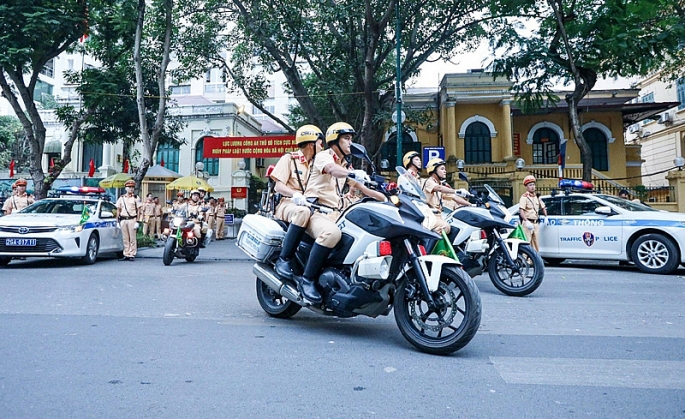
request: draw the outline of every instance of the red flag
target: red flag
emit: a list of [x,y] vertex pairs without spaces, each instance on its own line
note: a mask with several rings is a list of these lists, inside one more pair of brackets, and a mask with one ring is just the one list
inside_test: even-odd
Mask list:
[[163,157],[162,156],[160,164],[163,168],[165,164]]
[[128,173],[129,171],[129,159],[125,160],[123,168],[122,173]]
[[55,157],[51,157],[50,160],[49,164],[49,168],[53,169],[55,165],[54,158]]
[[93,177],[93,176],[95,172],[95,164],[93,159],[91,158],[89,165],[89,168],[88,177]]
[[9,177],[12,178],[14,177],[14,175],[15,161],[12,159],[9,166]]

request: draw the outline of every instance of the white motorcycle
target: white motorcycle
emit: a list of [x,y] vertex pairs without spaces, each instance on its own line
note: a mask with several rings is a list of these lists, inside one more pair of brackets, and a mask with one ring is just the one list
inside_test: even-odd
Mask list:
[[[480,275],[487,270],[493,285],[503,293],[512,296],[525,296],[535,291],[541,284],[544,277],[544,264],[540,256],[527,241],[516,238],[507,238],[508,232],[512,227],[509,221],[511,217],[506,208],[502,199],[487,183],[484,187],[488,193],[482,198],[464,190],[463,197],[476,202],[477,207],[462,207],[444,213],[445,220],[458,232],[452,244],[465,271],[472,277]],[[459,174],[463,181],[468,179]]]
[[[322,304],[312,304],[299,293],[295,282],[278,276],[273,269],[285,231],[284,223],[254,213],[244,218],[237,240],[238,246],[256,261],[252,271],[257,275],[256,288],[258,301],[266,313],[274,317],[283,318],[293,317],[303,306],[320,314],[342,317],[387,315],[393,310],[396,323],[404,337],[419,350],[434,354],[448,354],[457,351],[470,342],[479,328],[481,316],[481,302],[479,292],[473,281],[461,268],[458,261],[440,255],[427,255],[421,243],[425,239],[437,240],[439,236],[421,226],[424,216],[410,195],[386,190],[377,182],[365,182],[369,186],[387,195],[389,201],[381,202],[366,198],[346,209],[336,222],[342,233],[342,238],[330,255],[318,277],[317,285],[323,297]],[[314,241],[306,235],[291,262],[295,274],[302,272]],[[363,147],[353,144],[353,155],[371,162]],[[426,199],[419,187],[411,194]]]

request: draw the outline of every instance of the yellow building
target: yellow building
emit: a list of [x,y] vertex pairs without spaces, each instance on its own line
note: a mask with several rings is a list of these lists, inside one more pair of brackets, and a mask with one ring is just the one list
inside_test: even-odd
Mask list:
[[[482,178],[500,182],[503,195],[518,196],[520,180],[525,174],[532,173],[537,176],[539,189],[554,188],[558,181],[558,161],[562,145],[566,142],[566,151],[564,177],[578,179],[583,176],[580,154],[569,125],[567,104],[564,99],[565,92],[559,92],[560,102],[527,115],[516,104],[510,90],[511,84],[505,80],[494,80],[489,73],[475,72],[445,75],[438,89],[421,89],[407,92],[404,98],[404,109],[431,111],[433,117],[431,122],[407,128],[403,135],[403,152],[429,147],[443,147],[448,170],[452,174],[461,166],[473,179]],[[624,186],[641,185],[640,171],[642,163],[639,145],[626,146],[623,139],[625,127],[641,120],[657,110],[659,104],[629,103],[639,95],[635,88],[603,91],[593,91],[580,103],[579,112],[583,132],[593,151],[593,183],[608,193],[615,193]],[[396,145],[393,126],[386,136],[383,154],[394,167]]]

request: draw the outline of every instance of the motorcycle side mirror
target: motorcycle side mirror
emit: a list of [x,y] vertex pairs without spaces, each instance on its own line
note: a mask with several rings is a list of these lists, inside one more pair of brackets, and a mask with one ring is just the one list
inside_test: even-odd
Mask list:
[[461,181],[463,181],[468,182],[468,178],[467,174],[463,172],[459,172],[458,176]]

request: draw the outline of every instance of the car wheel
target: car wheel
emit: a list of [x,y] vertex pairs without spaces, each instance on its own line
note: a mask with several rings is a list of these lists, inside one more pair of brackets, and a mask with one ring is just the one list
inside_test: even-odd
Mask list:
[[97,256],[99,248],[99,242],[98,238],[95,234],[91,234],[88,240],[86,248],[86,253],[81,259],[82,263],[88,265],[95,263]]
[[11,262],[11,258],[9,257],[0,257],[0,266],[5,266],[9,264]]
[[638,268],[645,273],[662,274],[672,273],[677,267],[679,263],[679,257],[677,248],[670,239],[660,234],[647,234],[638,238],[633,245],[631,251],[632,260]]

